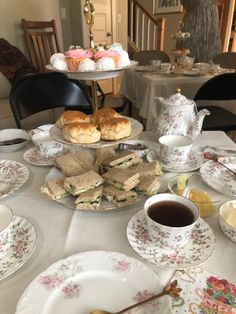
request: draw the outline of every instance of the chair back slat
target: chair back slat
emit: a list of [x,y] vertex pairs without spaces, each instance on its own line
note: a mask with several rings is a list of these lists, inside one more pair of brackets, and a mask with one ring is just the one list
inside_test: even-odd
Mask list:
[[26,48],[28,52],[30,60],[35,67],[41,72],[45,72],[47,71],[45,67],[50,62],[50,56],[61,51],[59,46],[58,37],[57,33],[55,20],[47,21],[27,21],[22,18],[21,23],[24,34]]

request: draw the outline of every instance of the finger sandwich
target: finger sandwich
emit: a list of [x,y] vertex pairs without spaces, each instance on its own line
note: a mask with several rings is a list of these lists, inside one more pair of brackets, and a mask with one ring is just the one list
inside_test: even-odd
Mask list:
[[103,194],[108,200],[108,201],[112,202],[117,206],[119,207],[130,204],[136,200],[137,198],[137,193],[133,191],[127,191],[121,190],[112,185],[106,185],[103,190]]
[[140,180],[140,181],[135,188],[135,190],[138,194],[142,194],[150,196],[154,195],[159,191],[160,185],[160,184],[156,176],[149,176],[145,177],[142,177]]
[[151,162],[143,162],[129,169],[135,173],[139,173],[140,178],[143,177],[150,176],[154,175],[157,176],[162,174],[162,170],[160,165],[158,161],[155,161]]
[[126,191],[129,191],[135,187],[139,182],[139,175],[138,173],[134,173],[126,169],[112,168],[103,175],[104,179],[110,184],[118,188],[119,189]]
[[104,160],[103,165],[106,168],[116,168],[125,169],[143,162],[142,158],[139,157],[135,152],[129,151],[125,151],[121,152]]
[[54,200],[58,200],[63,198],[68,195],[68,193],[65,189],[63,185],[64,179],[59,179],[55,180],[50,180],[45,183],[40,189],[41,192],[44,193]]
[[90,209],[97,210],[100,208],[101,198],[102,198],[103,186],[99,186],[99,187],[92,189],[86,192],[81,193],[77,198],[75,202],[77,210],[78,209]]
[[64,187],[66,191],[75,196],[76,196],[84,192],[88,191],[97,187],[103,184],[104,180],[100,175],[95,172],[96,171],[91,170],[83,174],[76,176],[69,177],[64,180]]

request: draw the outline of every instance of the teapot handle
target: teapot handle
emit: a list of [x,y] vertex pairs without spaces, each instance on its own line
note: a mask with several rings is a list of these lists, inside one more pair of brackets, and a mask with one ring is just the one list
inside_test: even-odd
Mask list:
[[153,100],[151,107],[151,110],[153,115],[156,120],[159,115],[156,108],[157,106],[157,104],[158,100],[159,102],[158,97],[155,97]]
[[194,111],[197,116],[198,112],[196,101],[194,104]]

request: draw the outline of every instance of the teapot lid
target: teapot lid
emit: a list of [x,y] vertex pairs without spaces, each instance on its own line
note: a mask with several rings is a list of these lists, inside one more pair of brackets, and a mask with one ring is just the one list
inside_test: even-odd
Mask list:
[[162,103],[169,105],[184,106],[189,105],[193,105],[196,103],[192,100],[188,99],[183,95],[181,93],[181,89],[179,88],[177,88],[175,94],[171,95],[170,97],[165,99],[161,97],[159,98]]

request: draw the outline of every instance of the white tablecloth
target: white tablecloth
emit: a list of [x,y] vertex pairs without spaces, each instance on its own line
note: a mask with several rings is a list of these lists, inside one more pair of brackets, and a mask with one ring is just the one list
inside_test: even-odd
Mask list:
[[[13,153],[0,153],[0,159],[10,159],[19,161],[27,165],[30,170],[30,180],[19,190],[5,198],[0,200],[1,203],[11,207],[15,215],[24,216],[34,224],[37,230],[38,240],[36,251],[24,266],[10,276],[0,282],[0,314],[11,314],[15,313],[16,304],[24,290],[33,279],[50,265],[56,261],[79,252],[91,250],[102,250],[117,251],[139,259],[143,261],[141,257],[135,253],[129,244],[126,235],[126,229],[128,221],[133,214],[139,210],[142,206],[131,206],[122,210],[102,213],[94,212],[91,213],[73,210],[65,207],[49,199],[38,191],[43,182],[46,175],[49,171],[51,167],[39,167],[27,164],[23,159],[23,155],[24,149]],[[216,247],[214,252],[210,259],[202,265],[207,270],[230,280],[236,283],[236,245],[223,235],[219,228],[216,216],[206,219],[210,225],[214,232],[216,239]],[[224,147],[232,148],[236,146],[223,132],[203,132],[205,133],[196,140],[195,148],[208,144]],[[158,269],[155,265],[151,265],[144,261],[144,262],[152,267],[160,276],[163,283],[167,281],[172,271]],[[144,132],[139,138],[152,140],[154,138],[152,134]]]

